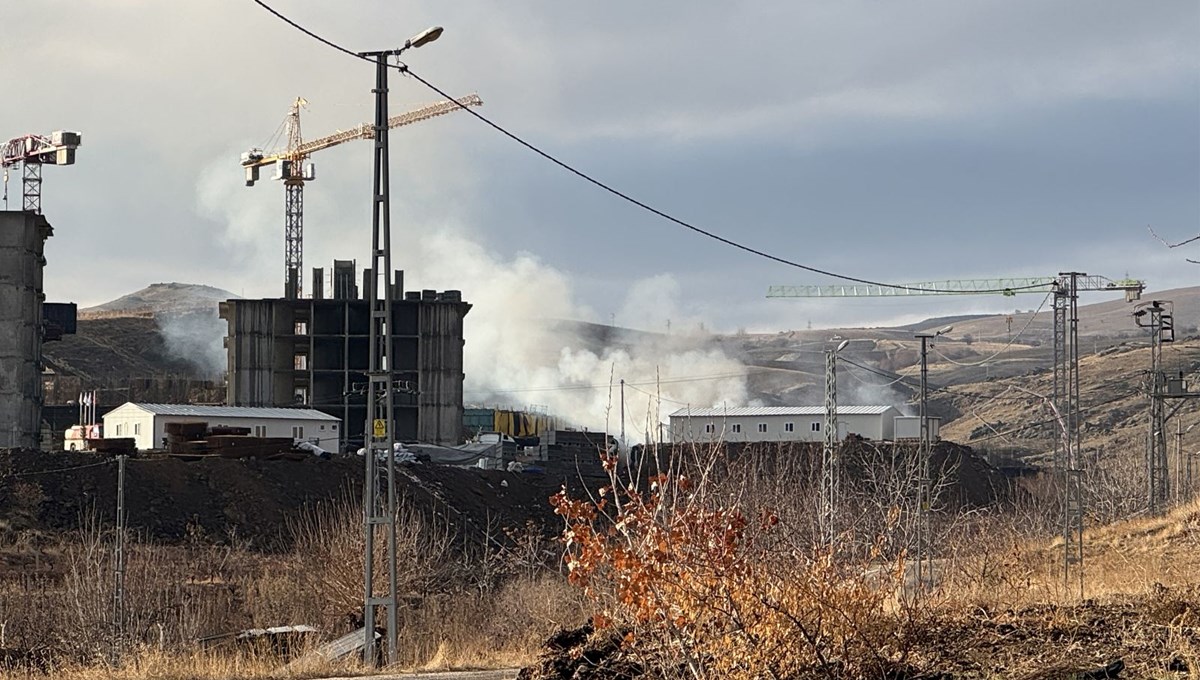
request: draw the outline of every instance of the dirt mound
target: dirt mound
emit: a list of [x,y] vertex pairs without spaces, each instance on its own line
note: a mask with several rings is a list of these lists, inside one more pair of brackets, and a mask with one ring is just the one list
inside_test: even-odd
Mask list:
[[[1200,600],[1196,588],[1175,590],[1159,587],[1144,595],[1101,602],[1089,600],[1070,606],[1041,605],[1006,611],[936,612],[904,633],[906,650],[885,677],[895,680],[961,680],[1005,677],[1026,680],[1099,680],[1107,678],[1186,678],[1196,671],[1194,653],[1200,640]],[[565,680],[577,678],[654,678],[663,677],[643,667],[644,659],[652,658],[657,650],[640,648],[638,638],[610,630],[597,631],[590,625],[560,632],[547,641],[545,651],[536,664],[521,671],[520,680]]]
[[[1013,485],[1005,474],[969,447],[945,440],[934,443],[931,453],[931,468],[943,502],[954,507],[985,507],[1012,500]],[[776,443],[726,443],[721,445],[725,466],[732,470],[749,467],[779,475],[797,475],[802,479],[810,479],[820,465],[823,444],[819,442],[780,442]],[[852,437],[841,443],[840,455],[844,466],[843,483],[850,487],[867,486],[886,468],[899,471],[910,468],[909,475],[915,469],[918,452],[917,441],[878,442]],[[693,444],[668,445],[657,446],[658,464],[653,463],[654,451],[635,445],[631,454],[635,468],[647,471],[670,468],[668,461],[673,456],[682,461],[694,460]],[[637,463],[645,455],[645,461]]]
[[559,631],[546,642],[546,651],[535,665],[524,669],[517,675],[517,680],[628,680],[654,678],[640,664],[630,659],[623,649],[621,634],[611,630],[597,632],[590,622],[580,628]]
[[[234,537],[249,541],[252,547],[267,550],[287,548],[289,520],[317,503],[361,498],[363,462],[359,457],[307,458],[299,461],[209,458],[190,461],[161,457],[131,457],[126,465],[127,513],[130,529],[147,538],[168,543],[197,539],[224,543]],[[576,490],[599,487],[600,480],[581,481],[576,477],[457,468],[418,464],[399,467],[398,494],[422,511],[445,517],[456,530],[483,538],[484,532],[501,533],[503,529],[524,527],[529,523],[551,535],[562,528],[547,499],[565,483]],[[29,450],[0,451],[0,531],[40,534],[77,530],[85,518],[95,517],[102,527],[111,526],[115,515],[117,466],[114,460],[83,452],[46,453]]]
[[1090,600],[1071,606],[1039,605],[998,612],[979,609],[968,615],[942,617],[921,631],[921,647],[927,649],[932,668],[952,678],[995,677],[1017,677],[1032,680],[1065,680],[1069,678],[1154,678],[1189,677],[1189,648],[1193,654],[1200,639],[1200,593],[1194,588],[1169,589],[1160,586],[1140,596],[1117,597],[1103,602]]

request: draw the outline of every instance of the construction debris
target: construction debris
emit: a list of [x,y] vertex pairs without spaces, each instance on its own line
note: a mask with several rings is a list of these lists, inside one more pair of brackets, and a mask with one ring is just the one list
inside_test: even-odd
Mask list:
[[165,441],[167,453],[187,459],[205,455],[214,455],[226,458],[300,459],[310,457],[311,453],[295,450],[294,441],[291,437],[256,437],[250,435],[250,428],[240,427],[210,427],[204,422],[167,423],[165,427],[167,435]]
[[266,628],[255,628],[203,637],[197,641],[203,646],[208,647],[231,644],[252,648],[261,652],[269,652],[286,658],[305,648],[311,639],[319,634],[319,630],[313,626],[301,624]]

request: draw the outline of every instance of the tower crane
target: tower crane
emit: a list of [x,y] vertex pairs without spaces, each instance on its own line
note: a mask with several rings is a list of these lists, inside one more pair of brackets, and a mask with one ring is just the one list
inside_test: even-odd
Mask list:
[[22,210],[41,214],[41,201],[42,165],[74,165],[76,148],[81,145],[81,135],[77,132],[58,130],[47,135],[27,134],[7,141],[0,148],[0,167],[3,171],[4,192],[3,199],[7,208],[8,196],[7,187],[10,167],[19,165],[23,166],[22,179]]
[[1063,272],[1056,276],[1023,278],[971,279],[936,281],[882,286],[871,284],[815,286],[770,286],[768,298],[879,297],[998,294],[1009,296],[1024,293],[1053,294],[1053,332],[1054,358],[1052,406],[1061,428],[1061,441],[1055,440],[1054,471],[1062,486],[1063,571],[1064,586],[1071,587],[1073,578],[1077,580],[1081,598],[1083,591],[1083,538],[1084,498],[1081,479],[1085,463],[1081,454],[1081,428],[1082,418],[1079,373],[1078,317],[1077,304],[1079,293],[1093,291],[1124,292],[1127,303],[1139,300],[1145,288],[1145,281],[1127,278],[1119,280],[1078,272]]
[[[877,297],[1001,294],[1009,297],[1024,293],[1044,294],[1057,291],[1066,285],[1065,275],[1040,277],[975,279],[964,279],[908,283],[883,286],[872,284],[857,284],[769,286],[767,298]],[[1111,280],[1103,276],[1080,274],[1076,276],[1077,292],[1101,291],[1124,292],[1128,302],[1138,300],[1145,287],[1145,282],[1132,279]]]
[[[307,162],[310,154],[356,139],[371,139],[374,135],[374,124],[365,123],[350,129],[308,141],[301,139],[300,112],[308,102],[302,98],[296,98],[285,121],[287,144],[286,149],[268,152],[256,147],[241,155],[241,164],[245,171],[246,186],[253,186],[260,178],[260,169],[275,164],[276,171],[272,179],[283,180],[285,188],[285,298],[298,299],[302,292],[303,236],[303,191],[305,183],[315,179],[314,163]],[[455,100],[443,101],[388,118],[388,128],[394,128],[415,123],[456,111],[464,107],[482,105],[482,101],[475,93]]]

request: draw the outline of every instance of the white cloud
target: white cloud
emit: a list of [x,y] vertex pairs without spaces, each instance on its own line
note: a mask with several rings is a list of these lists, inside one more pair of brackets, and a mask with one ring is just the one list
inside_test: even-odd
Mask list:
[[[1143,3],[921,0],[909,3],[847,2],[642,3],[624,0],[598,5],[554,2],[506,3],[360,2],[354,9],[315,0],[278,0],[278,9],[353,49],[384,47],[433,22],[448,28],[440,42],[409,54],[411,66],[456,94],[478,89],[486,103],[483,112],[554,151],[610,150],[614,183],[645,161],[647,148],[674,151],[670,175],[688,176],[710,160],[700,154],[713,144],[814,148],[868,147],[890,137],[898,125],[925,123],[936,133],[955,126],[999,128],[1061,106],[1106,101],[1178,102],[1193,115],[1200,58],[1200,8],[1189,0]],[[282,189],[276,185],[242,188],[236,152],[269,136],[297,94],[313,102],[304,124],[310,135],[355,124],[370,118],[371,68],[313,42],[246,0],[49,0],[5,6],[5,25],[41,28],[9,32],[0,46],[4,91],[36,93],[0,110],[0,135],[77,128],[85,135],[77,167],[47,171],[45,209],[57,232],[50,244],[49,291],[54,298],[98,302],[173,276],[257,294],[276,294],[282,274]],[[447,223],[471,225],[467,241],[516,266],[530,252],[568,280],[625,281],[662,270],[654,309],[635,303],[620,314],[660,328],[664,320],[716,316],[729,325],[786,319],[749,300],[781,276],[779,270],[735,269],[727,281],[689,279],[696,241],[684,237],[671,252],[636,252],[582,230],[574,241],[590,240],[585,257],[524,237],[531,229],[495,207],[516,200],[531,222],[549,221],[534,194],[556,191],[519,148],[466,118],[407,127],[393,137],[395,225],[405,249],[397,265],[415,269],[414,254]],[[307,191],[306,266],[327,265],[332,258],[364,257],[368,238],[369,147],[363,143],[317,157],[319,179]],[[772,197],[753,197],[742,232],[816,258],[829,256],[816,238],[794,246],[783,227],[769,219],[753,224]],[[393,110],[433,98],[411,80],[393,78]],[[1196,224],[1194,193],[1174,195],[1179,223]],[[973,264],[997,272],[1038,265],[1026,259]],[[682,205],[701,202],[705,188],[680,187],[675,199]],[[850,259],[854,269],[872,269],[898,253]],[[1194,270],[1165,261],[1164,279],[1186,281]],[[979,212],[1023,199],[999,194]],[[1127,244],[1114,245],[1109,267],[1118,269]],[[815,205],[812,223],[843,208]],[[711,186],[722,183],[721,167],[704,168]],[[515,186],[530,192],[514,197],[496,194]],[[1029,257],[1046,264],[1056,256],[1037,252]],[[906,170],[919,177],[933,169],[916,165]],[[566,221],[542,229],[578,229]],[[1192,177],[1192,167],[1169,172]],[[594,157],[572,159],[587,168]]]

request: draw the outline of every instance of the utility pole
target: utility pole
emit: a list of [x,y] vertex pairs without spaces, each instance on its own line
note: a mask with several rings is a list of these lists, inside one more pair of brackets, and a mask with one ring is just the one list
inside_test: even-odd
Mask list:
[[933,501],[931,471],[932,442],[929,424],[928,405],[928,361],[927,356],[929,341],[950,332],[953,328],[948,326],[932,334],[924,333],[914,335],[921,342],[920,359],[920,400],[919,413],[920,433],[918,457],[919,471],[917,509],[916,544],[916,572],[917,588],[922,591],[932,586],[933,578],[931,547],[931,524],[930,517]]
[[625,447],[625,381],[622,377],[620,381],[620,417],[621,421],[620,440],[620,446],[623,451]]
[[[1178,436],[1177,444],[1179,452],[1179,458],[1180,466],[1178,471],[1179,479],[1179,495],[1180,501],[1188,501],[1194,492],[1193,475],[1195,453],[1188,452],[1184,449],[1183,436],[1190,432],[1198,423],[1194,422],[1182,431]],[[1182,428],[1182,420],[1179,424]]]
[[112,652],[112,662],[115,666],[120,660],[123,650],[125,631],[124,585],[125,577],[126,512],[125,508],[126,454],[118,454],[117,459],[118,465],[116,519],[114,542],[114,589],[112,613],[114,636]]
[[1080,453],[1080,427],[1081,415],[1078,334],[1078,303],[1079,279],[1088,275],[1078,272],[1061,273],[1053,291],[1054,338],[1054,363],[1053,404],[1062,421],[1062,437],[1056,441],[1054,462],[1056,477],[1061,479],[1063,494],[1063,516],[1062,521],[1064,553],[1063,570],[1064,586],[1070,588],[1073,570],[1077,577],[1079,595],[1083,596],[1084,581],[1082,536],[1083,530],[1084,500],[1082,493],[1082,461]]
[[[360,57],[374,61],[376,66],[374,137],[374,166],[372,204],[372,263],[369,289],[364,295],[370,302],[370,323],[367,412],[364,434],[365,444],[364,525],[365,537],[364,560],[364,662],[373,666],[377,659],[375,642],[376,626],[375,607],[383,606],[386,620],[386,657],[388,665],[396,663],[398,630],[397,603],[395,450],[393,327],[392,261],[391,257],[388,94],[388,58],[436,40],[442,33],[442,27],[432,27],[406,41],[403,47],[397,49],[358,53]],[[374,590],[375,533],[381,526],[385,532],[388,584],[386,594],[376,596]],[[380,508],[379,485],[376,464],[380,457],[386,460],[387,497],[385,507]]]
[[1176,471],[1177,483],[1174,487],[1176,501],[1181,503],[1184,499],[1184,458],[1183,439],[1184,433],[1183,424],[1181,419],[1177,419],[1176,444]]
[[840,474],[839,448],[840,444],[837,419],[836,364],[836,355],[849,344],[849,340],[843,340],[836,349],[825,351],[824,443],[822,458],[820,496],[820,527],[824,544],[832,552],[837,536],[837,515],[839,502]]
[[1138,307],[1133,314],[1136,324],[1151,331],[1150,353],[1150,367],[1147,385],[1150,407],[1146,453],[1147,483],[1147,510],[1153,515],[1165,509],[1170,497],[1166,427],[1167,416],[1165,400],[1167,396],[1166,375],[1162,365],[1162,344],[1174,341],[1173,306],[1169,301],[1154,300]]
[[[373,195],[372,200],[372,265],[368,288],[363,294],[370,302],[370,323],[367,407],[364,497],[365,542],[364,557],[364,621],[365,633],[364,662],[373,666],[378,658],[375,644],[376,624],[376,607],[383,606],[386,620],[385,647],[389,664],[395,661],[397,622],[395,547],[396,539],[394,481],[394,377],[391,361],[393,338],[392,294],[388,279],[392,270],[391,256],[389,156],[387,119],[388,73],[387,57],[400,52],[393,50],[361,54],[376,61]],[[384,529],[387,549],[385,563],[388,569],[388,587],[382,596],[375,596],[374,580],[375,542],[378,528]],[[386,460],[388,491],[385,507],[381,507],[377,461]],[[383,285],[378,281],[382,274]]]

